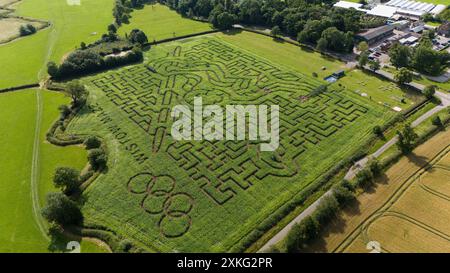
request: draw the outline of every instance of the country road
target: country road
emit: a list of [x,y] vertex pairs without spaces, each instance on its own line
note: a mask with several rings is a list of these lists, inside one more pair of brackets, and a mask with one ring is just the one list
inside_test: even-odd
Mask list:
[[[258,252],[265,252],[269,250],[271,246],[281,241],[287,235],[289,231],[295,223],[299,223],[305,218],[313,213],[316,209],[320,203],[323,198],[331,194],[332,190],[330,189],[319,198],[288,224],[267,242]],[[378,157],[398,141],[398,137],[396,136],[387,142],[375,152],[373,154],[369,155],[355,163],[350,169],[344,177],[348,180],[354,178],[357,172],[362,169],[366,165],[370,158],[374,158]],[[416,127],[424,121],[436,113],[450,106],[450,94],[440,92],[436,92],[435,96],[441,100],[441,104],[430,110],[412,122],[411,126]],[[423,90],[424,86],[417,84],[414,85],[421,90]],[[392,74],[389,76],[393,77]],[[386,72],[384,73],[391,74]]]

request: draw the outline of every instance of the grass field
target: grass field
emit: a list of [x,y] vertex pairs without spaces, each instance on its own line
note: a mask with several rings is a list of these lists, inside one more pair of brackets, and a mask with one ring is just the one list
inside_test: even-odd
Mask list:
[[[2,124],[0,131],[0,139],[7,139],[6,145],[0,145],[0,152],[4,155],[0,159],[2,170],[0,177],[0,204],[3,209],[0,218],[0,252],[47,252],[51,249],[58,251],[64,250],[67,239],[61,239],[57,245],[51,246],[49,242],[41,233],[34,219],[32,207],[30,178],[36,114],[36,95],[35,90],[26,90],[17,92],[0,94],[0,120]],[[60,94],[45,91],[41,91],[44,98],[43,105],[44,111],[43,124],[48,125],[50,120],[54,120],[58,114],[57,107],[59,103],[64,103],[69,100]],[[43,196],[50,188],[51,182],[48,178],[53,171],[49,169],[56,167],[54,163],[63,158],[60,152],[59,157],[49,156],[45,146],[50,144],[41,143],[43,152],[43,159],[52,159],[43,162],[44,169],[41,173],[45,179],[41,180],[40,186],[44,186],[40,190]],[[91,242],[83,240],[81,246],[82,252],[101,252],[104,250]],[[76,167],[74,162],[66,160],[67,165]],[[42,129],[41,136],[45,133],[46,129]],[[71,151],[65,149],[66,153]]]
[[184,18],[175,11],[168,8],[167,6],[159,4],[153,4],[151,5],[145,5],[143,9],[136,10],[131,13],[132,17],[129,24],[124,24],[119,29],[119,34],[124,35],[133,29],[137,28],[143,30],[146,34],[150,42],[151,41],[175,37],[201,32],[212,30],[212,26],[207,23],[196,21],[186,18]]
[[52,22],[52,26],[48,29],[40,31],[36,34],[22,38],[4,45],[0,45],[0,59],[9,65],[3,68],[2,75],[0,79],[0,88],[22,85],[36,82],[41,79],[46,75],[46,63],[50,60],[59,62],[64,55],[71,51],[83,41],[87,43],[95,41],[106,31],[107,25],[113,22],[112,11],[114,0],[83,0],[81,6],[69,6],[66,0],[56,0],[52,1],[42,0],[24,0],[17,5],[16,15],[46,20]]
[[[370,136],[373,125],[383,123],[395,114],[351,92],[331,90],[325,94],[301,101],[300,96],[305,96],[323,82],[264,58],[226,42],[219,36],[210,36],[155,46],[146,55],[145,64],[120,69],[84,79],[91,93],[89,100],[91,108],[80,114],[68,128],[69,132],[99,134],[107,139],[109,155],[108,172],[100,177],[85,192],[87,200],[83,210],[88,222],[107,226],[124,236],[128,236],[155,251],[231,251],[239,241],[278,208],[308,187],[323,173],[345,157],[349,156]],[[169,117],[171,107],[177,104],[191,104],[194,96],[203,96],[203,103],[234,104],[279,104],[281,111],[281,148],[275,153],[259,153],[257,143],[245,141],[237,142],[175,142],[169,134],[172,121]],[[147,68],[146,64],[156,69],[156,74]],[[145,186],[149,194],[141,194]],[[150,182],[152,176],[157,182]]]
[[[38,81],[38,75],[44,64],[46,59],[47,40],[49,32],[48,28],[30,36],[16,40],[14,41],[0,46],[0,57],[3,63],[11,64],[3,67],[2,68],[2,76],[0,79],[0,88],[5,88],[20,85],[35,83]],[[20,51],[20,55],[16,53]]]
[[11,252],[18,249],[29,252],[36,251],[44,251],[48,244],[45,238],[41,234],[33,219],[30,190],[31,157],[33,146],[33,140],[34,128],[34,114],[36,110],[35,102],[36,100],[34,92],[30,91],[23,91],[23,92],[0,94],[0,118],[2,125],[0,128],[0,133],[1,139],[7,140],[8,145],[0,145],[0,153],[5,156],[0,157],[0,164],[2,167],[2,171],[0,175],[0,199],[1,207],[9,209],[4,209],[0,217],[0,252]]

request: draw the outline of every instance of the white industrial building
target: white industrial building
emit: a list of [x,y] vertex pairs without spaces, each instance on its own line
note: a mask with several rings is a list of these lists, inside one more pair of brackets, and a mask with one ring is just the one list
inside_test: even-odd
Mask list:
[[388,18],[392,17],[397,11],[397,8],[385,5],[377,5],[372,9],[368,11],[367,10],[367,14],[375,16],[383,17]]
[[427,13],[434,14],[432,15],[437,15],[446,9],[446,5],[436,5],[429,3],[420,2],[408,0],[392,0],[384,4],[387,6],[398,8],[397,9],[396,13],[407,16],[418,18]]
[[345,1],[340,1],[333,5],[336,7],[347,8],[353,8],[364,12],[368,14],[381,17],[390,18],[396,14],[415,19],[419,19],[423,14],[429,13],[435,16],[439,14],[445,10],[448,7],[444,5],[436,5],[429,3],[407,0],[392,0],[384,4],[378,4],[374,6],[370,9],[365,9],[362,4]]

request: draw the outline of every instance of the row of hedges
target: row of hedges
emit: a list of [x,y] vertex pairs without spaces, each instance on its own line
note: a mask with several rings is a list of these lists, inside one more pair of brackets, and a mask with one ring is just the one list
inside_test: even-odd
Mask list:
[[[88,158],[89,162],[92,164],[94,160],[98,160],[97,156],[93,157],[94,151],[101,151],[101,155],[105,164],[106,164],[106,147],[101,139],[93,136],[75,135],[65,135],[65,129],[71,121],[81,109],[84,106],[80,106],[68,108],[70,112],[62,113],[60,118],[51,126],[47,133],[47,140],[54,145],[63,146],[82,144],[86,145],[86,149],[90,150]],[[119,239],[114,233],[107,229],[91,227],[91,228],[70,226],[66,228],[71,232],[80,236],[87,237],[95,237],[109,245],[113,252],[121,252],[128,251],[128,243],[124,244]],[[100,167],[98,166],[80,176],[80,193],[85,190],[88,185],[98,176],[105,166]],[[54,85],[50,84],[49,86],[54,90],[61,90],[63,87],[59,85]],[[80,196],[77,194],[70,197],[75,198]],[[132,244],[131,248],[135,248]]]
[[38,88],[40,86],[39,83],[32,83],[34,84],[23,85],[14,87],[4,88],[5,89],[0,89],[0,93],[4,93],[9,92],[21,90],[32,88]]
[[148,46],[160,44],[170,42],[184,39],[194,37],[210,34],[221,32],[221,30],[208,30],[210,31],[205,31],[191,34],[175,37],[163,39],[151,42],[146,43],[142,46]]

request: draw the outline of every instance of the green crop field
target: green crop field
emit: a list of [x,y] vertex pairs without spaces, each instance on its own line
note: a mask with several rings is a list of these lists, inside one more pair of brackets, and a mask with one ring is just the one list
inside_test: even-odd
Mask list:
[[[104,225],[121,235],[136,240],[152,251],[232,251],[240,241],[278,208],[309,187],[314,187],[315,180],[342,159],[351,156],[370,136],[372,127],[393,117],[394,112],[353,93],[335,88],[315,97],[308,97],[309,93],[324,82],[223,41],[218,34],[155,46],[145,55],[145,63],[88,77],[83,80],[90,92],[89,105],[73,121],[66,130],[70,133],[97,134],[106,138],[109,153],[108,172],[102,175],[85,192],[86,202],[83,209],[87,224]],[[192,105],[194,96],[202,96],[204,104],[263,104],[280,106],[280,148],[275,152],[259,152],[259,143],[252,141],[178,142],[171,139],[170,130],[173,121],[169,114],[173,106],[179,104]]]
[[[0,121],[2,125],[0,129],[1,139],[7,139],[6,145],[0,145],[0,151],[2,155],[8,155],[0,157],[0,165],[2,169],[0,176],[0,205],[3,209],[0,218],[0,252],[44,252],[65,250],[67,239],[61,238],[53,245],[40,231],[33,216],[32,199],[31,195],[32,189],[30,178],[31,168],[36,115],[37,110],[36,103],[36,92],[41,92],[43,99],[42,105],[43,117],[43,124],[46,128],[41,127],[40,136],[44,135],[50,123],[54,121],[58,115],[57,106],[63,103],[67,103],[68,99],[61,94],[45,91],[25,90],[16,92],[0,94]],[[50,156],[48,144],[41,139],[41,179],[37,190],[43,195],[49,191],[54,190],[51,179],[57,162],[65,163],[69,166],[79,167],[85,164],[85,154],[73,151],[76,147],[57,153],[53,152]],[[91,242],[83,240],[81,244],[81,252],[101,252],[104,250]],[[65,160],[60,161],[65,155],[70,155]],[[72,160],[80,157],[78,164]]]
[[129,24],[124,24],[119,30],[119,34],[125,35],[125,33],[129,33],[133,29],[137,28],[142,30],[147,34],[149,41],[158,40],[175,37],[201,32],[212,30],[212,26],[207,23],[195,21],[187,18],[184,18],[175,11],[169,9],[167,6],[159,4],[154,4],[152,5],[145,5],[143,9],[136,10],[131,13],[132,17]]
[[0,44],[0,61],[10,64],[2,69],[2,77],[0,77],[0,88],[4,88],[14,86],[34,83],[43,78],[46,74],[46,63],[51,60],[59,62],[63,56],[79,46],[81,41],[88,43],[97,40],[105,32],[108,25],[113,22],[112,11],[114,0],[83,0],[81,5],[68,5],[66,0],[23,0],[17,4],[16,14],[22,16],[50,21],[52,24],[50,28],[40,31],[36,34],[18,39],[10,43],[4,44]]

